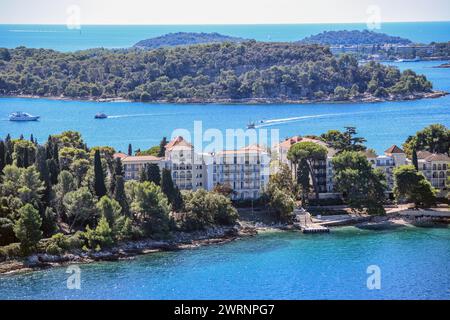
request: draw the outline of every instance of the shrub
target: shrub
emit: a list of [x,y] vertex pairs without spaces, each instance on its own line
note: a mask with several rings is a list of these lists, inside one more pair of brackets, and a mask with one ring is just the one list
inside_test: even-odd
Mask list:
[[13,243],[6,246],[0,247],[0,261],[4,261],[13,258],[18,257],[22,257],[22,253],[20,245],[20,243]]
[[6,218],[0,218],[0,246],[5,245],[7,245],[13,242],[17,241],[17,239],[15,236],[13,229],[14,225],[12,221],[10,219]]
[[109,225],[105,217],[102,217],[99,222],[96,228],[92,230],[88,225],[86,228],[86,232],[83,233],[83,237],[86,239],[88,248],[98,251],[102,248],[111,246],[114,242],[113,239],[112,230]]

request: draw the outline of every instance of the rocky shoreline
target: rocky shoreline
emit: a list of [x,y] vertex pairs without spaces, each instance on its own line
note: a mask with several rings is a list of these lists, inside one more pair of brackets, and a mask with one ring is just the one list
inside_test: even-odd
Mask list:
[[[444,91],[437,90],[429,92],[423,92],[405,95],[391,95],[388,97],[376,97],[369,94],[365,94],[358,97],[346,99],[338,99],[331,97],[327,97],[320,99],[306,99],[296,100],[290,99],[268,98],[233,99],[193,99],[189,98],[183,99],[178,99],[173,101],[165,100],[156,100],[148,101],[148,103],[169,104],[247,104],[251,105],[260,104],[306,104],[329,103],[369,103],[393,101],[404,101],[426,99],[433,99],[445,96],[450,93]],[[19,94],[17,95],[4,95],[0,97],[28,98],[31,99],[43,99],[63,101],[80,101],[103,102],[139,102],[120,97],[108,98],[102,98],[82,97],[72,98],[61,96],[46,96],[24,95]]]
[[122,242],[109,249],[97,252],[93,251],[87,252],[80,250],[76,250],[59,255],[53,255],[45,253],[40,253],[34,254],[23,259],[17,259],[0,262],[0,274],[8,274],[38,270],[51,267],[57,267],[72,264],[82,264],[100,261],[115,261],[132,259],[137,256],[156,252],[171,251],[175,251],[195,248],[207,245],[226,243],[244,237],[252,236],[257,234],[257,229],[247,226],[237,226],[231,227],[214,227],[203,231],[189,232],[179,232],[173,233],[170,240],[159,240],[147,239],[135,241]]
[[[5,275],[38,270],[54,267],[59,267],[74,264],[84,264],[102,261],[117,261],[134,259],[136,256],[158,252],[173,251],[198,248],[202,246],[227,243],[238,239],[257,235],[258,233],[280,231],[291,231],[296,230],[293,225],[282,223],[267,225],[261,222],[241,221],[238,225],[231,227],[214,227],[203,231],[189,232],[173,232],[171,240],[159,240],[147,239],[135,241],[122,242],[111,248],[97,252],[93,251],[87,252],[78,250],[60,255],[52,255],[45,253],[34,254],[26,258],[0,262],[0,275]],[[436,227],[443,226],[447,227],[450,223],[450,218],[415,218],[395,214],[393,215],[366,217],[369,219],[359,219],[349,220],[344,223],[335,224],[335,227],[351,226],[366,230],[392,230],[403,227]]]

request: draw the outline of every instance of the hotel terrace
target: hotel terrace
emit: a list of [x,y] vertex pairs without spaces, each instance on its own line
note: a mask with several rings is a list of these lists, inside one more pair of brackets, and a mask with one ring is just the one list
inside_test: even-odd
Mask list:
[[[271,172],[271,164],[283,163],[293,168],[292,164],[287,157],[288,150],[297,142],[313,142],[326,147],[328,151],[326,159],[320,160],[313,164],[315,176],[318,184],[320,198],[333,198],[340,197],[339,193],[334,192],[332,160],[337,151],[328,147],[323,141],[297,136],[287,139],[274,146],[271,150],[261,146],[253,145],[237,150],[226,150],[215,153],[196,153],[192,144],[179,135],[167,144],[164,157],[146,156],[130,156],[118,152],[114,156],[121,159],[124,167],[126,180],[139,179],[141,170],[150,164],[157,164],[161,170],[165,168],[170,169],[173,181],[181,190],[195,190],[202,188],[212,191],[216,185],[229,185],[233,190],[232,196],[233,200],[255,199],[259,198],[267,185]],[[447,171],[450,165],[450,157],[444,154],[435,154],[425,151],[418,151],[418,159],[419,169],[431,183],[433,187],[437,189],[442,193],[446,188]],[[411,160],[407,159],[405,152],[397,146],[393,145],[385,151],[383,155],[378,155],[372,150],[364,151],[365,155],[374,168],[381,169],[386,177],[388,188],[387,193],[392,193],[394,182],[393,172],[396,167],[407,164],[412,164]],[[272,174],[278,166],[274,165],[272,170]]]

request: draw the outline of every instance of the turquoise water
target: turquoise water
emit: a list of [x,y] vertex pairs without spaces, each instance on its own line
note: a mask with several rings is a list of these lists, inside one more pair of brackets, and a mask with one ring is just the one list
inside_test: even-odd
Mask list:
[[[70,101],[60,101],[41,99],[0,98],[0,138],[9,133],[16,137],[23,133],[26,138],[32,133],[42,142],[51,134],[58,133],[64,130],[77,130],[81,132],[89,146],[102,145],[110,145],[123,152],[131,142],[134,148],[145,149],[157,144],[164,135],[169,137],[176,128],[185,128],[192,132],[194,120],[202,120],[204,130],[211,128],[219,128],[224,134],[226,129],[245,128],[250,118],[254,121],[275,119],[298,118],[290,121],[281,121],[264,129],[279,129],[280,139],[293,135],[320,134],[330,129],[340,129],[348,125],[357,127],[361,135],[367,138],[367,145],[381,153],[393,144],[402,144],[408,136],[432,123],[441,123],[450,127],[450,95],[442,98],[411,101],[375,103],[368,104],[360,103],[288,105],[199,105],[153,104],[120,102],[108,103]],[[432,67],[443,62],[397,63],[401,69],[410,68],[427,76],[433,83],[436,89],[450,91],[450,69]],[[7,120],[8,114],[18,110],[42,116],[40,122],[12,122]],[[104,112],[113,117],[105,120],[95,120],[94,115],[98,112]]]
[[[298,232],[270,233],[221,245],[208,246],[197,249],[141,256],[131,261],[97,263],[89,265],[81,265],[81,290],[68,290],[66,286],[67,275],[64,268],[59,268],[12,276],[0,276],[0,299],[450,299],[450,276],[448,269],[450,258],[450,229],[433,229],[405,228],[394,231],[365,231],[348,227],[333,230],[329,235],[304,235]],[[377,265],[381,271],[381,290],[368,290],[366,284],[368,275],[366,271],[369,265]]]
[[[80,30],[69,30],[63,25],[0,25],[0,47],[12,48],[23,45],[28,47],[41,48],[49,48],[61,51],[72,51],[96,47],[115,48],[121,48],[130,47],[140,40],[158,36],[170,32],[217,32],[228,35],[263,41],[295,41],[314,34],[326,31],[347,29],[352,30],[356,29],[361,30],[367,28],[366,24],[358,23],[350,24],[298,24],[276,25],[180,25],[126,26],[103,26],[83,25]],[[408,38],[415,42],[426,43],[434,41],[449,41],[450,29],[450,21],[444,22],[383,23],[378,31],[392,35]]]

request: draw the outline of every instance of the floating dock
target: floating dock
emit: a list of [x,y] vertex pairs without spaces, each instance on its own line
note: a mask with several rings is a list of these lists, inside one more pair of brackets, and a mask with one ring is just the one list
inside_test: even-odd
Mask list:
[[295,209],[294,211],[296,218],[295,216],[295,221],[294,226],[301,230],[302,232],[306,234],[317,233],[329,233],[330,229],[326,227],[313,222],[310,213],[301,208],[302,209]]
[[329,233],[330,231],[330,229],[321,225],[313,224],[313,225],[302,227],[301,228],[302,232],[306,234],[313,233]]

